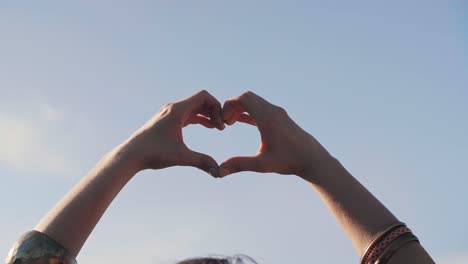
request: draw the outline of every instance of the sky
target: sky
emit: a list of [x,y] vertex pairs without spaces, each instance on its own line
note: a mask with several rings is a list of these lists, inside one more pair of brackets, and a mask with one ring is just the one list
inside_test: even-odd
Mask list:
[[[463,1],[401,1],[242,1],[7,1],[0,1],[0,247],[6,255],[13,242],[37,223],[94,165],[103,155],[128,137],[165,104],[182,99],[204,88],[222,102],[249,90],[284,108],[299,125],[313,135],[362,183],[411,229],[438,263],[468,263],[468,213],[466,209],[468,177],[468,103],[468,5]],[[194,168],[175,167],[162,170],[141,172],[127,185],[107,211],[78,256],[79,263],[125,263],[168,264],[185,258],[210,254],[247,254],[261,263],[357,263],[359,258],[349,240],[311,187],[296,176],[244,172],[222,179],[215,179]],[[221,132],[193,126],[184,129],[184,140],[192,149],[212,155],[219,163],[232,156],[255,154],[259,145],[259,133],[254,127],[237,124]]]

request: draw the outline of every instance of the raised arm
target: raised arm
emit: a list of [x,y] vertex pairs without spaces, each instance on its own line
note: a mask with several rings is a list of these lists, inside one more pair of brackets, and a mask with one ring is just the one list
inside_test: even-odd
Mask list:
[[164,106],[157,114],[127,140],[110,152],[41,220],[32,231],[24,236],[14,245],[7,258],[6,264],[29,263],[72,263],[90,234],[112,201],[129,180],[138,172],[145,169],[159,169],[176,165],[197,167],[217,177],[218,165],[214,159],[207,155],[195,152],[187,148],[183,141],[182,128],[189,124],[200,124],[210,128],[225,129],[221,117],[221,104],[206,91],[202,91],[182,101]]
[[[296,175],[307,181],[318,193],[324,202],[348,235],[358,253],[362,256],[372,241],[376,238],[391,235],[381,231],[391,231],[397,228],[403,229],[404,227],[398,225],[398,219],[346,170],[316,139],[301,128],[290,118],[285,110],[268,102],[250,91],[226,101],[223,107],[223,118],[227,124],[231,125],[238,121],[257,126],[261,135],[261,145],[257,155],[250,157],[234,157],[224,162],[220,167],[220,177],[242,171],[271,172]],[[408,237],[408,243],[400,243],[399,248],[394,253],[386,251],[386,256],[392,256],[388,262],[381,261],[380,263],[434,263],[430,257],[419,243]],[[396,249],[398,241],[394,241],[392,248]]]

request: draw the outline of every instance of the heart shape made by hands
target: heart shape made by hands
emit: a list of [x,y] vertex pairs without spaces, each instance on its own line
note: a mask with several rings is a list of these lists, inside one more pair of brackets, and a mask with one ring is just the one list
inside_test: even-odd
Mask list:
[[[203,153],[211,157],[220,165],[225,161],[237,156],[252,156],[258,151],[261,140],[257,128],[247,125],[238,122],[237,123],[227,127],[221,131],[214,129],[206,129],[202,126],[189,126],[185,127],[183,133],[185,144],[192,150]],[[225,170],[223,173],[226,174]]]
[[[144,140],[142,144],[147,151],[141,159],[150,161],[147,167],[155,169],[178,165],[196,167],[217,177],[223,177],[230,174],[242,171],[269,172],[302,175],[315,166],[310,161],[316,164],[330,155],[312,136],[302,129],[290,118],[285,110],[270,103],[256,94],[249,92],[225,101],[222,107],[218,100],[206,91],[202,91],[184,100],[164,106],[160,111],[142,130],[143,132],[149,130],[151,134],[160,137],[161,141],[153,145],[154,140]],[[220,132],[226,128],[225,124],[231,126],[237,122],[248,124],[256,127],[260,135],[260,147],[254,156],[234,156],[228,158],[220,164],[211,156],[203,153],[197,152],[187,147],[184,141],[182,128],[192,124],[200,124],[208,128],[217,128]],[[251,135],[247,135],[244,131],[237,140],[227,141],[219,137],[217,142],[213,140],[220,134],[213,134],[204,141],[194,141],[190,143],[196,150],[209,146],[209,153],[220,155],[229,154],[229,150],[238,148],[240,150],[246,146],[258,146]],[[239,133],[241,127],[225,130]],[[230,147],[221,147],[227,142]],[[204,138],[200,133],[196,138]],[[201,142],[211,142],[206,144]]]

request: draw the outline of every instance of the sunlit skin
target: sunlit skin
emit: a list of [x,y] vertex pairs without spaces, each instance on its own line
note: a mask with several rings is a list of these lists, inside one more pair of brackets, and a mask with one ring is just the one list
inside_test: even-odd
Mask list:
[[283,174],[294,174],[303,177],[308,173],[312,173],[316,168],[320,167],[321,162],[331,158],[330,154],[309,134],[303,130],[291,119],[283,108],[274,105],[251,92],[247,92],[239,96],[226,101],[223,107],[223,118],[226,124],[231,125],[237,122],[242,122],[257,126],[261,136],[261,143],[258,152],[255,156],[247,157],[234,157],[224,162],[221,166],[221,175],[224,176],[231,173],[242,171],[271,172]]
[[128,141],[123,144],[128,157],[136,167],[137,170],[152,169],[160,169],[177,165],[182,166],[193,166],[212,174],[217,174],[218,170],[218,164],[213,158],[207,155],[190,150],[185,144],[183,140],[182,128],[191,124],[200,124],[208,128],[215,128],[222,130],[226,127],[221,117],[221,103],[206,91],[202,91],[184,100],[163,106],[159,112],[141,128],[130,137]]
[[[44,233],[64,246],[72,255],[77,256],[83,245],[111,202],[125,185],[140,171],[147,169],[161,169],[173,166],[194,166],[216,177],[222,177],[242,171],[272,172],[299,176],[312,186],[323,200],[351,240],[358,253],[362,254],[366,246],[375,234],[390,224],[396,222],[397,218],[389,211],[347,171],[341,165],[315,138],[301,128],[290,118],[285,110],[270,103],[252,92],[248,92],[226,101],[222,108],[219,101],[205,91],[201,91],[181,101],[166,105],[150,120],[124,142],[111,151],[36,225],[35,230]],[[224,129],[224,123],[231,125],[237,122],[244,122],[257,127],[261,136],[261,145],[257,154],[249,157],[234,157],[224,161],[219,167],[215,160],[208,155],[190,150],[183,141],[182,128],[190,124],[200,124],[208,128]],[[419,243],[412,242],[403,247],[387,263],[434,263],[430,257]],[[193,262],[199,264],[206,262]]]
[[60,243],[76,256],[97,223],[114,198],[133,176],[144,169],[160,169],[173,166],[191,166],[201,169],[214,176],[218,176],[218,164],[213,158],[207,155],[190,150],[183,141],[182,128],[190,124],[200,124],[209,128],[225,129],[221,116],[221,103],[206,91],[200,91],[194,95],[181,101],[163,106],[160,111],[127,140],[104,156],[91,172],[68,193],[36,226],[35,230],[45,233]]
[[[233,157],[220,165],[220,175],[223,177],[229,174],[241,171],[272,172],[297,175],[309,183],[317,192],[349,237],[358,253],[362,255],[373,237],[387,226],[399,220],[346,170],[316,139],[301,128],[290,118],[285,110],[271,103],[251,92],[247,92],[239,96],[226,101],[223,107],[223,118],[227,124],[231,125],[238,121],[257,126],[261,136],[261,145],[257,155],[249,157]],[[413,242],[402,248],[392,257],[388,263],[435,263],[419,243]]]

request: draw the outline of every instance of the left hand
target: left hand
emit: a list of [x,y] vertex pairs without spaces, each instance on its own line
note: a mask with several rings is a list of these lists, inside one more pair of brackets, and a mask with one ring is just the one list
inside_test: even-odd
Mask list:
[[227,160],[220,165],[220,176],[223,177],[230,174],[244,171],[267,172],[271,172],[283,174],[293,174],[305,178],[312,178],[315,182],[318,169],[329,161],[333,159],[326,149],[311,135],[304,130],[292,120],[284,109],[269,102],[252,92],[246,92],[241,95],[230,99],[226,101],[223,107],[223,118],[226,124],[231,125],[237,122],[243,122],[257,127],[260,133],[261,139],[261,144],[259,150],[256,155],[243,157],[233,157]]
[[196,167],[216,177],[218,176],[218,171],[219,167],[216,161],[208,155],[190,150],[183,141],[182,128],[190,124],[200,124],[208,128],[216,128],[219,130],[223,130],[225,126],[221,116],[221,106],[220,102],[207,92],[203,90],[181,101],[163,106],[160,111],[141,128],[132,135],[123,145],[128,158],[136,166],[138,170],[151,169],[160,169],[173,166],[191,166]]

